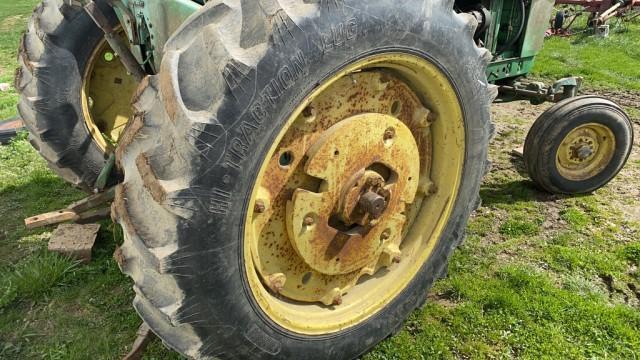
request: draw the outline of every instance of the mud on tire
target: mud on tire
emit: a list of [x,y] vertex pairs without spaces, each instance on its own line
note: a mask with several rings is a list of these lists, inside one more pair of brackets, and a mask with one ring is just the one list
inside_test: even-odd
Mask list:
[[[350,359],[361,355],[401,326],[407,315],[423,303],[436,277],[444,272],[450,253],[462,240],[469,215],[479,202],[479,186],[487,164],[487,144],[492,131],[489,107],[495,93],[489,89],[484,71],[491,57],[487,51],[476,47],[471,38],[477,24],[469,17],[453,13],[453,1],[406,1],[400,6],[394,1],[309,1],[211,1],[180,28],[166,46],[161,72],[145,81],[136,100],[137,116],[123,137],[118,153],[118,164],[124,169],[125,181],[118,189],[112,213],[125,230],[121,269],[135,280],[135,309],[168,346],[191,358],[270,359]],[[385,308],[360,324],[329,335],[310,336],[294,333],[275,324],[258,306],[247,284],[243,256],[243,224],[250,195],[261,162],[291,112],[316,85],[349,63],[379,52],[408,52],[425,58],[442,68],[456,89],[464,111],[466,150],[461,186],[451,219],[431,256],[409,286]]]

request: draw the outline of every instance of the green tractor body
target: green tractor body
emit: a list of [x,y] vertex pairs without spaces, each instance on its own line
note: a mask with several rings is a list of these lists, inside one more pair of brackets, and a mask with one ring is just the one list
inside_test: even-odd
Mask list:
[[[494,54],[494,58],[487,71],[488,81],[493,82],[514,78],[528,74],[533,67],[536,55],[541,51],[545,35],[553,9],[554,0],[534,0],[530,1],[516,0],[457,0],[456,4],[459,11],[471,11],[478,14],[479,28],[476,39]],[[159,69],[164,45],[173,33],[189,16],[203,6],[203,1],[185,0],[139,1],[129,0],[114,1],[114,8],[125,29],[134,53],[139,62],[148,66],[155,72]]]

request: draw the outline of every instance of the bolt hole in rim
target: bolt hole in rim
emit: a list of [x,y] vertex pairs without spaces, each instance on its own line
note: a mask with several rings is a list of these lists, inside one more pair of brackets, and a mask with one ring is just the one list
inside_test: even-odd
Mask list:
[[[454,88],[446,75],[433,63],[420,57],[403,53],[386,53],[369,57],[347,66],[315,89],[292,114],[276,138],[259,171],[247,212],[243,250],[246,276],[252,294],[257,304],[267,317],[281,327],[300,334],[321,335],[337,332],[358,324],[380,311],[402,292],[426,262],[450,217],[460,184],[464,160],[465,129],[461,106]],[[407,134],[414,137],[413,144],[422,143],[418,159],[407,160],[417,168],[415,175],[401,177],[393,173],[376,175],[391,192],[405,186],[413,201],[388,209],[377,225],[367,225],[377,231],[376,242],[402,240],[395,250],[381,253],[376,266],[359,268],[356,272],[333,275],[310,268],[299,249],[291,245],[295,236],[285,220],[295,203],[286,187],[307,187],[314,196],[324,195],[330,182],[301,173],[310,163],[309,156],[315,145],[299,153],[291,144],[299,144],[293,134],[305,128],[308,136],[324,137],[334,128],[350,121],[361,121],[365,125],[368,118],[393,123],[396,133],[390,139],[399,138],[392,148],[405,146]],[[354,114],[336,105],[337,120],[327,121],[332,116],[314,112],[315,104],[327,102],[328,94],[351,94],[348,86],[363,86],[378,79],[389,81],[384,73],[396,74],[387,89],[375,100],[363,99],[368,104],[358,109],[364,113],[345,120],[349,116],[338,117],[342,112]],[[435,121],[425,128],[424,121],[412,122],[411,115],[401,119],[389,118],[389,99],[398,96],[394,91],[410,91],[416,105],[401,103],[397,116],[411,110],[411,106],[420,107],[424,118],[430,114],[447,114],[446,121]],[[287,279],[281,293],[274,293],[266,282],[270,274],[285,273]],[[342,148],[327,163],[350,162],[353,149]],[[286,175],[273,169],[282,167],[280,156],[288,151],[292,152],[290,168]],[[263,198],[273,206],[263,213],[254,212],[255,203]],[[340,256],[329,259],[333,265],[349,263],[349,259]],[[324,292],[320,298],[303,290],[314,286]],[[325,226],[314,212],[314,227]],[[311,111],[316,120],[310,125],[307,120]],[[377,141],[386,142],[389,137],[381,134]],[[430,184],[437,184],[438,191],[432,194]],[[367,170],[384,169],[374,163]],[[358,191],[360,187],[349,184],[346,188]],[[395,222],[398,216],[403,219],[402,226]],[[392,195],[391,199],[400,199],[401,195]],[[275,243],[281,252],[272,250]],[[403,164],[400,160],[396,165],[402,168]],[[287,272],[288,265],[295,270]],[[310,139],[315,144],[321,140]],[[295,297],[307,298],[312,300],[302,300]]]
[[560,144],[556,153],[556,167],[561,176],[572,181],[584,181],[597,175],[603,171],[611,161],[615,153],[616,142],[615,137],[610,128],[600,123],[592,122],[577,127],[568,133]]
[[286,151],[281,154],[279,161],[280,166],[284,168],[288,167],[293,163],[294,157],[293,153],[290,151]]

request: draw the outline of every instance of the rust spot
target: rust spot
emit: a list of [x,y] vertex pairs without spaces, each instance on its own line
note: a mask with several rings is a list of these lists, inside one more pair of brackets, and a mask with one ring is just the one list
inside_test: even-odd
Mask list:
[[166,193],[159,181],[149,162],[148,156],[144,153],[141,153],[136,159],[136,166],[138,170],[143,181],[143,185],[145,189],[147,189],[155,201],[160,204],[163,203],[166,198]]

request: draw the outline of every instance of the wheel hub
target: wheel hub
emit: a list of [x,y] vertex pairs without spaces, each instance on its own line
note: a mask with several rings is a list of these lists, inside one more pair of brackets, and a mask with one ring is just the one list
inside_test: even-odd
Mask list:
[[[291,242],[299,256],[314,270],[327,275],[347,274],[363,268],[374,268],[385,248],[389,252],[398,247],[405,218],[402,214],[406,203],[414,202],[420,166],[418,147],[409,128],[397,119],[385,114],[368,113],[350,117],[327,130],[308,152],[304,171],[309,175],[323,180],[323,191],[318,193],[304,189],[296,189],[287,207],[287,226]],[[385,135],[391,128],[395,134],[391,139]]]
[[597,151],[598,147],[598,139],[594,139],[589,137],[581,136],[574,140],[571,144],[568,149],[569,153],[568,155],[569,159],[575,163],[582,163],[586,161],[590,160]]
[[589,123],[577,127],[567,134],[558,148],[556,165],[559,172],[563,177],[576,181],[581,181],[592,177],[602,171],[611,160],[615,149],[615,137],[612,132],[607,126],[597,123]]

